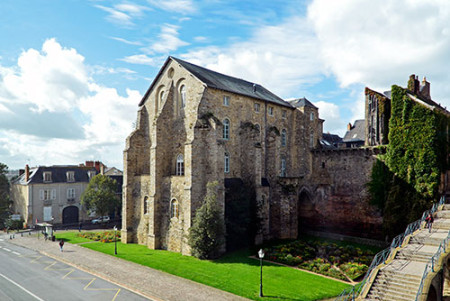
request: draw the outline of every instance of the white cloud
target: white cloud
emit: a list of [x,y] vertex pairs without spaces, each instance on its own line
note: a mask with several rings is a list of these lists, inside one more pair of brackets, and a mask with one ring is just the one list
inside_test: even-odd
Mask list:
[[31,109],[39,112],[48,111],[52,112],[59,111],[68,111],[77,105],[78,97],[88,94],[87,84],[89,80],[84,64],[84,57],[80,55],[73,49],[62,48],[60,44],[54,39],[50,39],[45,41],[42,47],[42,53],[34,49],[30,49],[22,53],[19,57],[17,67],[13,68],[4,69],[0,89],[3,93],[0,96],[0,102],[9,103],[13,102],[26,103],[30,105]]
[[178,31],[180,27],[175,25],[169,24],[164,24],[161,28],[161,32],[158,36],[159,40],[146,49],[151,53],[167,53],[172,52],[183,46],[189,45],[189,43],[183,41],[178,37],[179,35]]
[[196,36],[195,38],[194,36],[194,41],[199,42],[203,42],[207,41],[207,38],[203,36]]
[[345,128],[346,122],[341,119],[340,112],[340,107],[336,104],[323,101],[318,101],[313,104],[319,108],[319,114],[320,118],[325,120],[323,129],[325,133],[328,132],[335,134],[339,134],[342,137],[345,133]]
[[449,96],[450,88],[446,83],[450,81],[448,53],[450,52],[450,3],[446,1],[427,1],[405,0],[373,1],[364,2],[356,0],[337,1],[329,0],[314,0],[308,8],[308,19],[312,23],[320,45],[320,55],[329,71],[333,73],[343,86],[360,83],[381,91],[389,89],[392,84],[406,86],[409,75],[414,73],[428,78],[432,85],[432,97],[450,104]]
[[191,0],[166,0],[162,1],[156,0],[148,0],[149,3],[159,8],[170,12],[174,12],[184,14],[190,14],[196,12],[197,9],[195,3]]
[[120,4],[113,5],[113,8],[100,5],[96,5],[94,6],[110,14],[105,18],[112,23],[126,27],[130,27],[134,25],[133,18],[139,18],[144,15],[144,11],[149,10],[148,7],[138,5],[130,3],[124,3]]
[[130,41],[122,38],[116,37],[111,37],[111,39],[121,42],[126,44],[133,45],[141,46],[142,44],[141,42],[137,41]]
[[156,65],[156,61],[155,59],[144,54],[140,54],[138,55],[134,55],[123,58],[120,60],[127,62],[127,63],[138,64],[154,66]]
[[[119,95],[116,89],[102,86],[89,76],[89,70],[95,70],[99,68],[85,65],[83,56],[74,49],[63,48],[54,38],[44,42],[41,52],[32,48],[23,52],[18,59],[17,65],[9,67],[0,66],[0,127],[2,131],[0,135],[0,154],[10,157],[10,167],[15,168],[23,166],[28,157],[32,165],[55,164],[67,164],[80,163],[87,159],[100,158],[110,165],[122,166],[122,153],[126,136],[132,131],[132,125],[141,96],[138,91],[127,90],[125,96]],[[106,72],[123,72],[127,74],[134,71],[105,68]]]
[[312,84],[317,83],[322,76],[324,69],[317,55],[318,47],[314,34],[305,18],[292,16],[284,22],[276,26],[260,26],[246,42],[237,42],[227,47],[205,47],[192,50],[181,56],[192,62],[220,72],[242,78],[262,84],[275,93],[285,98],[303,95],[306,88]]

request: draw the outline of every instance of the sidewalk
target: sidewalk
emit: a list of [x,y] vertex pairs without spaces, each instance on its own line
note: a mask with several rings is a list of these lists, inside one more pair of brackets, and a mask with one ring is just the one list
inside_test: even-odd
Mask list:
[[90,273],[96,276],[112,282],[123,287],[153,300],[200,300],[249,300],[244,298],[201,284],[127,261],[108,255],[75,245],[67,243],[64,246],[64,252],[60,252],[58,242],[45,241],[42,237],[39,240],[35,237],[26,236],[22,237],[16,234],[15,239],[9,240],[12,243],[35,251]]

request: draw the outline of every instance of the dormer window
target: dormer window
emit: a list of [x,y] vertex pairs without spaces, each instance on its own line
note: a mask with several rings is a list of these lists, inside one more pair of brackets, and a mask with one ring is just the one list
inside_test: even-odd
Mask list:
[[96,172],[94,171],[88,171],[88,176],[90,181],[96,174]]
[[68,171],[66,174],[67,182],[75,182],[74,171]]
[[43,181],[46,182],[52,182],[52,173],[50,172],[44,172],[43,175]]

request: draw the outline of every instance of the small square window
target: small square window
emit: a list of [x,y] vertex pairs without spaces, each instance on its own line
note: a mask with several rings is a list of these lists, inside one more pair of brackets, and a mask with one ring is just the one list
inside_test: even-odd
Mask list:
[[258,103],[254,103],[254,108],[255,112],[259,112],[260,110],[260,104]]
[[228,96],[223,96],[223,105],[225,106],[229,106],[230,97]]
[[268,109],[268,114],[271,116],[273,116],[273,107],[269,106]]
[[286,110],[282,110],[282,118],[285,119],[287,118],[287,111]]

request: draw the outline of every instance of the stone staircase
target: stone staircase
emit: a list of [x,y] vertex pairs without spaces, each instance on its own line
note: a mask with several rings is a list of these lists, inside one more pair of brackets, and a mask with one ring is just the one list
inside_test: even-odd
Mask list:
[[394,259],[379,270],[377,275],[371,286],[369,291],[364,300],[410,301],[414,301],[420,285],[423,273],[427,264],[435,253],[438,251],[439,246],[449,233],[450,227],[450,205],[444,205],[442,209],[434,214],[435,219],[431,233],[426,229],[421,229],[416,231],[407,244],[400,248],[395,255]]
[[404,274],[395,273],[394,271],[380,271],[370,291],[365,300],[402,300],[407,301],[416,299],[417,288],[420,284],[421,276]]

